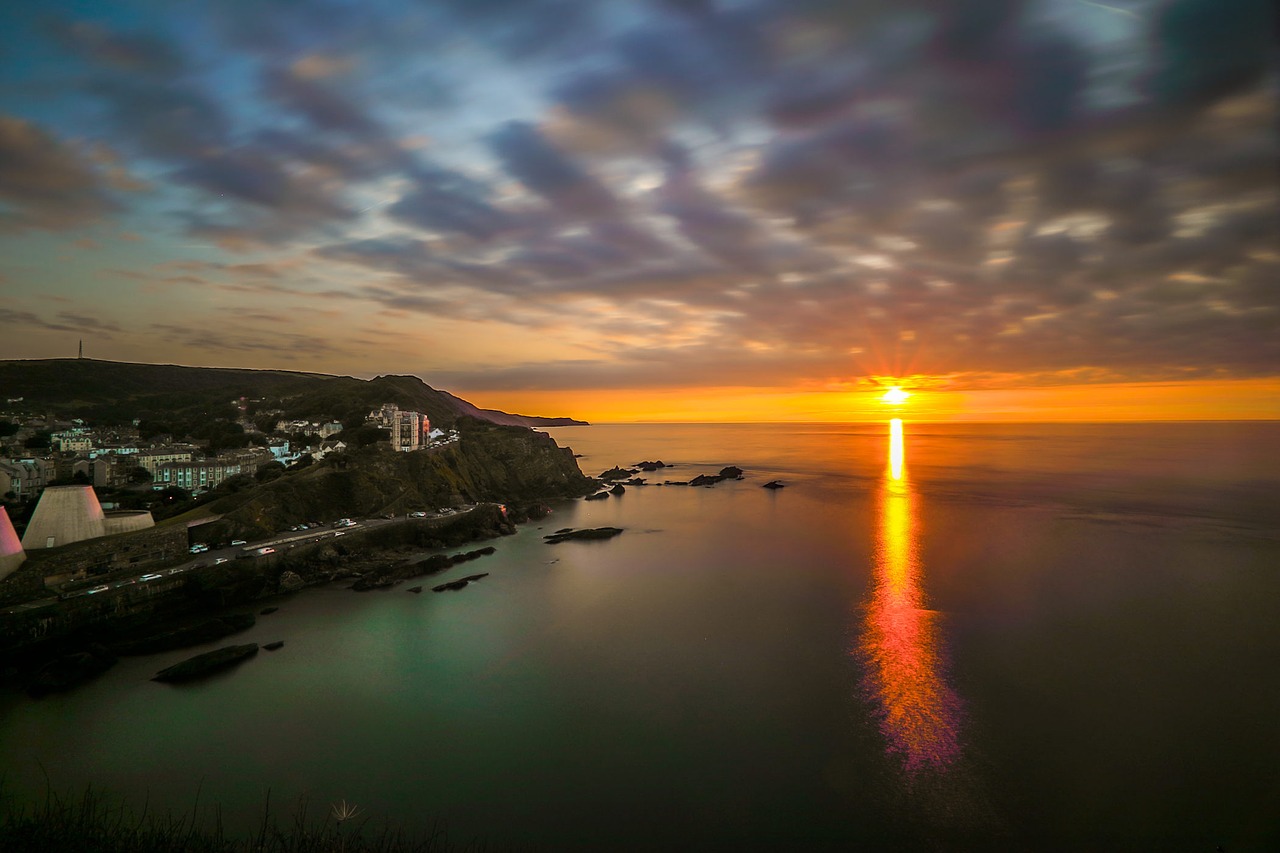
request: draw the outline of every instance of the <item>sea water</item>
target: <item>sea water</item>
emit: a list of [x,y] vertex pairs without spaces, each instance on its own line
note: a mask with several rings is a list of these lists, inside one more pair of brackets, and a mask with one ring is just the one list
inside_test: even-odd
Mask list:
[[[1232,423],[1113,425],[905,425],[896,449],[890,425],[614,425],[550,429],[589,475],[649,459],[671,463],[617,498],[558,504],[553,515],[495,542],[497,553],[431,580],[487,571],[490,576],[455,593],[351,592],[339,584],[292,595],[235,641],[287,644],[199,685],[152,684],[155,671],[212,646],[124,660],[99,680],[62,697],[0,699],[0,750],[7,794],[29,800],[90,785],[149,809],[217,803],[229,828],[251,827],[267,798],[284,813],[303,798],[317,817],[340,799],[358,805],[370,827],[445,828],[451,841],[521,849],[1049,848],[1268,849],[1280,839],[1280,425]],[[611,526],[625,531],[610,541],[544,544],[553,529]],[[735,464],[746,476],[705,489],[668,484]]]

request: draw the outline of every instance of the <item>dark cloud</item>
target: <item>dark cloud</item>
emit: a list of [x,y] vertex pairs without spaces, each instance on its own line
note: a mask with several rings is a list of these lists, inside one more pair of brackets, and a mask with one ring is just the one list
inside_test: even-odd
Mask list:
[[184,160],[209,150],[225,147],[231,141],[232,125],[221,104],[210,95],[193,85],[179,80],[161,82],[110,77],[100,77],[87,82],[88,92],[101,98],[107,106],[110,119],[118,136],[142,154],[164,160]]
[[67,312],[61,312],[52,320],[27,311],[0,308],[0,319],[14,328],[32,328],[71,333],[94,333],[108,338],[122,331],[120,326],[114,322]]
[[413,188],[386,209],[389,215],[400,221],[426,230],[461,234],[485,242],[519,227],[521,218],[502,209],[489,201],[487,188],[458,174],[440,170],[421,170],[416,173]]
[[508,172],[532,191],[542,196],[568,214],[584,217],[608,217],[617,215],[619,207],[617,201],[607,188],[582,167],[553,145],[534,126],[521,122],[509,122],[489,136],[489,144]]
[[84,224],[118,208],[107,190],[107,179],[86,153],[58,140],[34,124],[15,117],[0,115],[0,200],[10,207],[10,211],[0,211],[0,226],[9,229],[35,228],[62,229]]
[[55,40],[71,52],[90,62],[118,71],[151,75],[172,75],[185,70],[186,63],[170,42],[154,34],[141,32],[127,33],[115,33],[98,24],[87,21],[69,21],[55,17],[47,22],[46,29]]
[[1277,24],[1275,5],[1264,0],[1173,0],[1162,5],[1150,33],[1158,59],[1148,87],[1158,102],[1168,105],[1203,102],[1239,90],[1257,81],[1270,70],[1274,73]]

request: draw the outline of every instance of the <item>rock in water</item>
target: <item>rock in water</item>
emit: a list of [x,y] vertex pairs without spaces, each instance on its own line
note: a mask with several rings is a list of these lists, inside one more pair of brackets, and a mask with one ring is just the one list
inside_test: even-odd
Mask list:
[[117,660],[114,654],[97,644],[92,644],[86,650],[66,655],[50,662],[38,671],[26,688],[30,696],[38,698],[51,693],[67,691],[95,677],[113,666]]
[[268,651],[274,651],[279,649],[283,647],[285,641],[275,641],[263,645],[262,648]]
[[626,490],[624,486],[620,483],[613,486],[609,491],[612,495],[619,496],[624,494]]
[[488,572],[469,576],[433,587],[431,591],[436,592],[460,590],[465,587],[470,583],[486,577]]
[[547,544],[556,544],[561,542],[577,540],[598,540],[609,539],[622,533],[623,529],[611,527],[602,527],[604,528],[586,529],[548,535],[543,538]]
[[719,471],[719,477],[723,479],[741,479],[744,471],[736,466],[727,466]]
[[590,501],[607,499],[609,496],[609,492],[605,491],[585,496],[584,500]]
[[762,485],[762,487],[768,489],[780,489],[786,486],[779,481],[774,480]]
[[233,666],[248,658],[256,655],[259,648],[257,643],[229,646],[190,658],[160,671],[151,680],[169,683],[179,683],[199,679]]
[[269,615],[278,611],[280,609],[277,607],[267,607],[260,611],[259,615]]

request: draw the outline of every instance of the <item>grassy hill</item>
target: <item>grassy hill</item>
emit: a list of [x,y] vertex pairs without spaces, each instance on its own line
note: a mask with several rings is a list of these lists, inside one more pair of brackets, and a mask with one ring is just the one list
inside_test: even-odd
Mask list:
[[448,393],[434,389],[415,376],[381,376],[371,380],[303,372],[193,367],[115,362],[86,359],[0,360],[0,388],[5,398],[24,398],[8,408],[31,412],[80,417],[93,425],[114,425],[140,419],[189,419],[195,417],[226,417],[234,399],[260,400],[250,411],[280,409],[284,418],[335,419],[356,423],[372,409],[386,402],[427,414],[433,425],[449,428],[462,414],[498,423],[531,426],[571,423],[571,419],[530,417],[480,409]]

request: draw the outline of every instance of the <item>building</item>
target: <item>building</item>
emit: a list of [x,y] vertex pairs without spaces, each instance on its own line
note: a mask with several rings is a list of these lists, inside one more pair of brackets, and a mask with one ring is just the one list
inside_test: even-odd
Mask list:
[[213,488],[226,479],[241,473],[240,463],[221,460],[206,460],[197,462],[166,462],[157,466],[152,485],[153,489],[160,489],[170,486],[175,486],[191,492],[202,491]]
[[138,466],[136,455],[119,456],[115,454],[106,454],[95,457],[91,464],[91,479],[94,486],[102,488],[112,488],[124,485],[128,482],[129,472]]
[[429,418],[423,413],[399,410],[395,404],[387,403],[370,413],[368,421],[388,430],[390,434],[390,442],[393,449],[406,452],[418,449],[427,443],[430,430]]
[[2,580],[18,568],[26,559],[25,552],[5,508],[0,505],[0,580]]
[[329,438],[343,431],[345,426],[339,421],[331,421],[320,426],[319,431],[319,436],[323,439]]
[[152,473],[154,479],[158,479],[157,474],[159,467],[167,463],[182,462],[192,462],[196,454],[196,450],[189,446],[164,446],[139,451],[136,455],[136,464]]
[[0,460],[0,494],[13,494],[13,499],[26,501],[35,499],[44,489],[47,483],[55,481],[57,465],[53,460],[38,458],[16,458]]
[[22,544],[26,550],[54,547],[106,535],[105,516],[93,488],[86,485],[56,486],[45,489],[22,539]]

